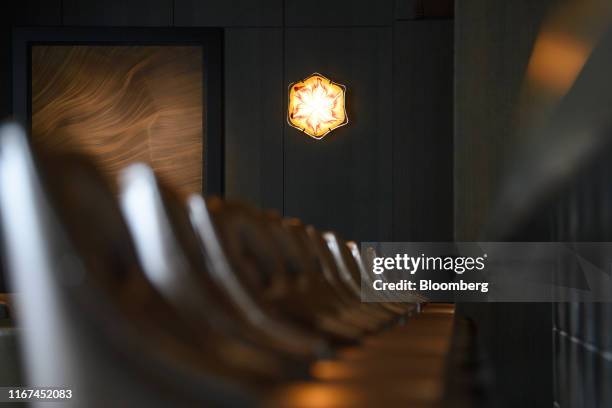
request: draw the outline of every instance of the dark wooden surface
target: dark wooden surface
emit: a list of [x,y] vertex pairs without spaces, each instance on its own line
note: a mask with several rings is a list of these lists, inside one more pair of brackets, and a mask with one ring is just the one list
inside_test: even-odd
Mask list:
[[453,119],[452,97],[453,93],[453,20],[396,22],[394,30],[393,129],[393,240],[398,241],[452,241],[453,237]]
[[286,55],[286,78],[288,82],[298,80],[316,71],[347,87],[346,101],[349,124],[332,132],[320,140],[315,140],[285,124],[285,215],[298,217],[319,227],[332,229],[353,240],[391,240],[392,226],[392,33],[390,28],[289,28],[287,32]]
[[285,120],[284,103],[286,86],[283,80],[283,34],[281,28],[227,28],[225,32],[225,138],[226,173],[225,188],[227,197],[244,200],[260,207],[283,209],[283,124]]
[[282,386],[270,395],[263,406],[269,408],[306,408],[337,407],[363,408],[378,407],[440,408],[444,396],[445,374],[455,326],[454,306],[447,304],[431,304],[424,306],[424,311],[407,319],[406,323],[367,337],[360,345],[339,350],[335,358],[315,361],[311,366],[312,379],[308,381],[291,383]]

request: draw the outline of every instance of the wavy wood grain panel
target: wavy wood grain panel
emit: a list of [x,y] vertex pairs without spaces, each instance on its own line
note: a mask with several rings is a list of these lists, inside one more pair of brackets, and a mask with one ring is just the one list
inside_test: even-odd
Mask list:
[[122,46],[78,45],[72,46],[44,45],[32,47],[32,136],[33,144],[46,150],[62,152],[83,152],[93,156],[106,174],[115,179],[119,171],[131,162],[144,162],[152,166],[160,178],[183,194],[202,193],[203,146],[202,105],[202,56],[200,47],[186,46]]

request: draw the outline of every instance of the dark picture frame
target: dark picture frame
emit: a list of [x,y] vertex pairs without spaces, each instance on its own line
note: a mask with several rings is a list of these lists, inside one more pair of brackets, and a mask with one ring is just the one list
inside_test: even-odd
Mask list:
[[203,101],[203,179],[203,194],[223,196],[224,190],[224,148],[223,123],[223,30],[216,28],[188,29],[174,28],[129,28],[101,27],[89,28],[60,27],[56,28],[15,28],[13,39],[13,110],[15,119],[23,124],[30,130],[32,113],[31,65],[32,45],[124,45],[128,46],[149,45],[164,46],[193,45],[202,47]]

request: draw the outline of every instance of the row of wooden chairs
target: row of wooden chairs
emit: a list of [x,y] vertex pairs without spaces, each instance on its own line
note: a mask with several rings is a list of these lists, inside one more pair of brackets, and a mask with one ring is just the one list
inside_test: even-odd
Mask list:
[[308,364],[319,357],[332,355],[337,346],[357,343],[365,336],[393,324],[418,310],[416,304],[394,303],[381,298],[380,302],[364,303],[360,297],[360,284],[367,276],[357,245],[328,232],[324,233],[295,219],[283,218],[273,211],[261,211],[239,203],[194,195],[186,201],[157,179],[149,167],[139,163],[124,169],[118,182],[118,196],[90,160],[78,155],[49,156],[31,149],[25,131],[11,123],[0,129],[0,209],[5,255],[16,302],[18,322],[23,328],[22,351],[29,384],[72,388],[74,398],[65,404],[77,406],[241,406],[257,403],[268,388],[284,381],[306,377]]

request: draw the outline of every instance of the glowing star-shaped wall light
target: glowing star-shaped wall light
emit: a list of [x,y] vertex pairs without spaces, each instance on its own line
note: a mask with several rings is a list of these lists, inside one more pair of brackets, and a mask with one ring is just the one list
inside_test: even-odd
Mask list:
[[305,79],[289,85],[288,120],[289,124],[316,139],[320,139],[333,130],[348,123],[345,107],[345,100],[346,86],[335,83],[318,73],[314,73]]

